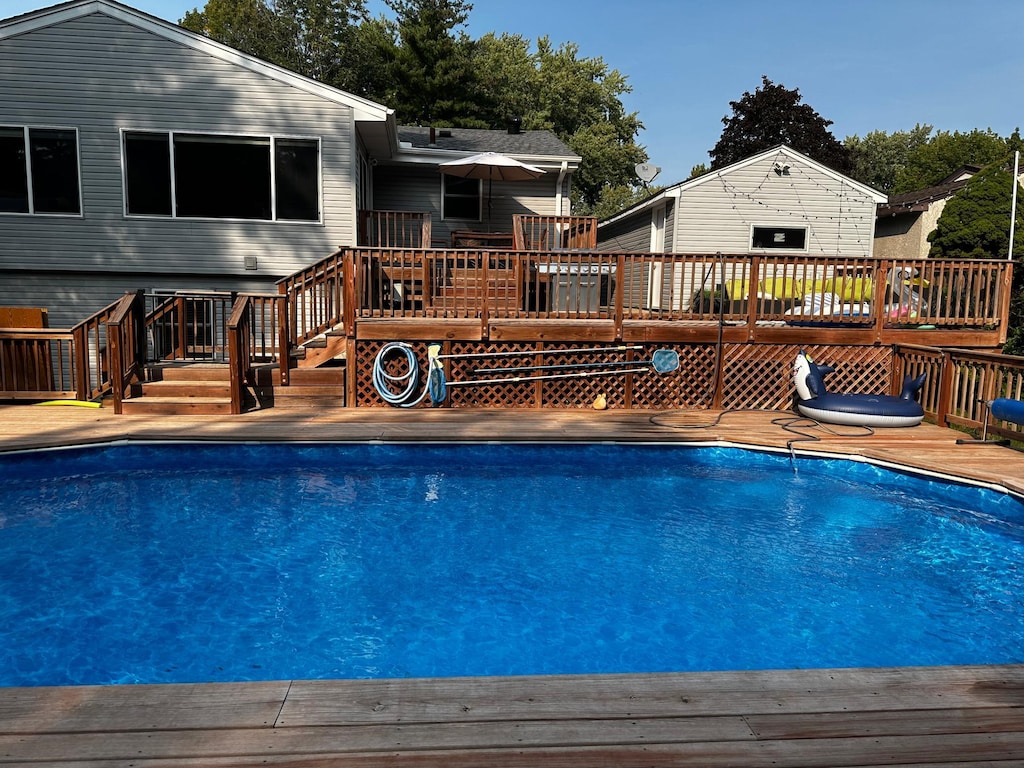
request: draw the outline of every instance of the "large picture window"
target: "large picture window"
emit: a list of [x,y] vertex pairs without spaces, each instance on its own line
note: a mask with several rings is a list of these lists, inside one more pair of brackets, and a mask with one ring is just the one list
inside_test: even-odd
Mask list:
[[442,175],[443,185],[443,219],[463,219],[479,221],[481,217],[481,184],[479,180]]
[[751,249],[774,249],[800,251],[806,251],[807,233],[807,227],[786,227],[752,226]]
[[79,215],[81,211],[77,130],[73,129],[0,126],[0,213],[59,214]]
[[130,215],[269,220],[319,221],[319,141],[310,139],[131,131],[124,133],[124,152],[126,212]]

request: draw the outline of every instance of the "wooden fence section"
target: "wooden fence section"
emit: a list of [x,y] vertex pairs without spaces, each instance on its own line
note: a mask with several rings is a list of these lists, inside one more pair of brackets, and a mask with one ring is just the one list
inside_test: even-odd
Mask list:
[[564,249],[581,250],[597,250],[597,217],[551,216],[523,215],[516,214],[513,218],[514,249],[522,251],[552,251]]
[[[554,251],[383,250],[362,249],[332,258],[350,258],[354,274],[354,319],[480,319],[482,338],[488,336],[488,320],[561,320],[612,321],[618,338],[632,332],[650,335],[653,322],[666,339],[690,322],[719,323],[729,326],[729,338],[776,343],[787,341],[786,331],[813,326],[831,340],[858,343],[909,341],[906,331],[942,331],[941,344],[995,348],[1004,342],[1012,265],[1003,261],[965,260],[879,260],[867,258],[607,253],[568,250]],[[331,274],[328,267],[309,274]]]
[[431,213],[425,212],[371,210],[360,210],[358,216],[359,220],[357,242],[359,246],[386,248],[426,248],[431,245],[432,229]]
[[988,411],[988,403],[997,398],[1024,399],[1024,358],[976,351],[947,349],[915,345],[900,345],[896,347],[894,381],[901,381],[904,375],[916,376],[923,372],[927,374],[926,384],[920,396],[928,418],[941,425],[956,426],[981,430],[987,424],[988,432],[1019,441],[1024,435],[1024,426],[994,419]]

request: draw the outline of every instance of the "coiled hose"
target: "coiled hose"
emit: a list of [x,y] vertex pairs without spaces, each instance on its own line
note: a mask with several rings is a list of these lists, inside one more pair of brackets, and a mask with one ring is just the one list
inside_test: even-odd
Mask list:
[[[420,386],[420,373],[418,361],[411,345],[404,342],[390,342],[381,347],[375,358],[372,371],[372,382],[379,396],[387,403],[396,407],[413,407],[421,403],[429,392],[425,386],[419,396],[413,399]],[[408,371],[401,375],[389,375],[385,370],[385,361],[394,352],[401,352],[406,359]],[[404,388],[397,393],[392,390],[392,384],[404,384]]]

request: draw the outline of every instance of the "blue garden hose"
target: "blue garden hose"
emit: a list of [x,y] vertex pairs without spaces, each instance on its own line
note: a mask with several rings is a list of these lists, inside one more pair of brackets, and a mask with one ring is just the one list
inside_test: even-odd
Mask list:
[[[405,408],[414,407],[424,400],[428,393],[426,386],[416,399],[412,399],[420,387],[420,373],[417,357],[411,345],[404,342],[390,342],[381,347],[375,359],[372,371],[372,381],[377,392],[384,401],[392,406]],[[385,362],[389,355],[397,351],[404,355],[407,361],[408,371],[401,375],[389,375],[384,368]],[[395,394],[391,387],[393,383],[404,384],[402,391]]]

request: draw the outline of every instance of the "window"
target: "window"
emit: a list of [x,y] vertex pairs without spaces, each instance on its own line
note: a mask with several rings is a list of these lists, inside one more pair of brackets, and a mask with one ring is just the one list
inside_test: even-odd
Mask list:
[[79,215],[81,211],[77,131],[72,129],[15,127],[0,126],[0,213],[61,214]]
[[270,137],[230,136],[178,133],[124,132],[124,151],[126,211],[129,215],[148,215],[190,218],[219,218],[265,220],[319,221],[319,142],[314,139],[289,139]]
[[753,226],[752,231],[751,249],[776,249],[800,251],[806,250],[807,227],[794,228]]
[[443,219],[467,219],[479,221],[481,217],[481,182],[477,180],[442,175],[443,185]]

